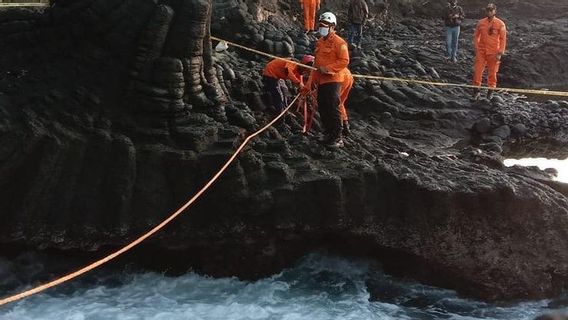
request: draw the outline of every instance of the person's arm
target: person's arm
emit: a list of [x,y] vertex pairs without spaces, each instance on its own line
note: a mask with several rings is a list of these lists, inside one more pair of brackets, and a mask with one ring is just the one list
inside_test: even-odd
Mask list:
[[477,25],[476,29],[475,29],[473,42],[475,51],[479,50],[478,49],[479,44],[481,35],[480,28],[481,23],[480,21]]
[[459,16],[460,20],[464,20],[465,19],[465,15],[462,7],[459,7]]
[[504,23],[500,29],[499,34],[500,41],[499,42],[499,54],[502,55],[505,53],[507,42],[507,32],[505,24]]
[[297,85],[302,83],[301,78],[298,78],[296,71],[297,71],[297,66],[291,63],[287,63],[286,66],[287,73],[288,79]]
[[366,1],[363,0],[364,8],[364,14],[365,12],[364,16],[363,23],[365,23],[368,17],[369,13],[369,9],[367,4]]

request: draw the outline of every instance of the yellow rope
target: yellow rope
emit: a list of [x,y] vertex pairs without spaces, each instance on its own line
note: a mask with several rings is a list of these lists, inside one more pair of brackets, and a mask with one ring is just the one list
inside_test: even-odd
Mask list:
[[0,306],[13,302],[38,293],[50,288],[61,284],[75,278],[96,268],[110,261],[133,248],[160,230],[182,213],[186,209],[190,206],[226,171],[230,164],[235,160],[238,155],[251,140],[266,130],[283,117],[294,104],[300,95],[298,94],[288,106],[276,117],[262,128],[251,134],[244,140],[234,153],[221,168],[195,195],[176,211],[158,225],[138,238],[119,250],[80,269],[76,271],[47,283],[25,291],[15,295],[10,296],[0,300]]
[[[506,92],[525,94],[531,94],[555,96],[568,97],[568,92],[530,89],[506,88],[497,88],[477,86],[466,84],[462,84],[438,82],[391,77],[387,77],[368,75],[353,74],[354,79],[355,78],[377,80],[386,81],[423,84],[444,87],[451,87],[472,88],[492,90],[496,90]],[[300,66],[314,70],[318,70],[316,68],[285,58],[280,57],[231,42],[217,37],[211,36],[211,39],[219,41],[223,41],[233,46],[258,54],[276,59],[284,60],[294,64]]]

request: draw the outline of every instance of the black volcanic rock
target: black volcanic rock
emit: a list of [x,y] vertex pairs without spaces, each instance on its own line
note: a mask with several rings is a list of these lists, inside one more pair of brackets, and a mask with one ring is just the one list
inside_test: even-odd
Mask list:
[[[557,295],[568,286],[568,200],[564,186],[533,170],[506,169],[502,157],[532,155],[568,157],[568,110],[563,102],[532,102],[513,94],[497,93],[498,100],[471,102],[467,90],[394,82],[357,80],[348,103],[353,128],[344,148],[331,151],[316,143],[320,127],[318,118],[310,135],[301,135],[301,115],[294,113],[253,141],[233,165],[187,213],[145,244],[146,249],[210,275],[255,278],[279,271],[310,250],[321,248],[376,258],[392,273],[455,289],[465,294],[486,299],[540,298]],[[0,188],[0,244],[43,248],[105,251],[123,245],[158,223],[193,194],[215,173],[246,135],[269,120],[259,72],[268,59],[232,48],[219,54],[211,50],[209,22],[215,35],[282,55],[310,52],[315,39],[304,35],[290,17],[297,14],[297,4],[289,8],[276,1],[258,2],[179,0],[160,1],[60,0],[56,6],[43,12],[16,9],[0,12]],[[444,64],[439,42],[432,42],[432,32],[439,32],[437,20],[418,18],[388,20],[366,33],[363,52],[353,53],[352,70],[356,73],[468,82],[467,46],[459,65]],[[528,72],[509,70],[509,76],[524,79]],[[277,14],[270,18],[262,8],[269,8]]]

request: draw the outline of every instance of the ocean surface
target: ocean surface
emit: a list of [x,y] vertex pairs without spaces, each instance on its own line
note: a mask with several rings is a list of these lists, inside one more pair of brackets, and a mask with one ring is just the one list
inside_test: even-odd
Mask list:
[[[532,320],[537,316],[550,311],[548,307],[550,301],[530,301],[496,305],[461,298],[453,291],[423,285],[410,280],[394,278],[382,272],[380,266],[370,261],[317,254],[310,254],[302,259],[293,267],[267,278],[252,282],[241,281],[235,278],[216,279],[188,272],[180,276],[173,277],[158,273],[133,271],[128,268],[97,271],[72,282],[18,302],[0,308],[0,320],[48,319],[53,320],[139,320],[143,319],[162,320],[200,319],[208,320],[280,319],[284,320],[307,319],[313,320],[346,319],[360,320],[371,319],[454,319],[458,320],[491,319]],[[0,258],[0,292],[2,296],[30,287],[29,279],[52,278],[65,269],[72,270],[72,263],[34,253],[28,253],[14,258]],[[55,264],[57,271],[52,271]]]

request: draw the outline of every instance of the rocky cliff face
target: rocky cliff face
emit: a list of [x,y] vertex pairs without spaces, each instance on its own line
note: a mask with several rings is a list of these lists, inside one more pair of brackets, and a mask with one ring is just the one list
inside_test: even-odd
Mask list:
[[[318,122],[312,135],[301,135],[300,115],[292,115],[255,141],[223,177],[188,213],[146,244],[146,250],[172,254],[180,261],[212,276],[231,275],[253,278],[276,272],[310,250],[325,248],[350,254],[367,255],[380,260],[390,272],[449,287],[485,299],[535,298],[559,294],[568,284],[568,202],[566,188],[538,171],[504,168],[501,161],[506,154],[568,157],[567,140],[568,102],[533,103],[511,94],[500,94],[492,100],[470,101],[466,90],[376,81],[357,81],[348,104],[353,130],[343,150],[328,150],[317,144]],[[94,250],[120,246],[159,222],[199,188],[231,153],[246,134],[269,120],[258,74],[266,59],[231,49],[224,53],[213,53],[208,40],[210,13],[213,34],[282,55],[308,53],[313,43],[290,19],[294,11],[283,3],[182,0],[154,1],[59,0],[55,7],[42,13],[22,10],[0,12],[0,71],[0,189],[0,242],[4,245],[21,245],[43,248]],[[368,30],[363,53],[353,53],[351,69],[357,73],[467,82],[468,62],[450,66],[442,61],[441,41],[431,39],[439,22],[422,18],[392,20],[385,30]],[[509,77],[524,83],[526,74],[511,67]],[[525,59],[519,55],[512,55],[510,65]]]

